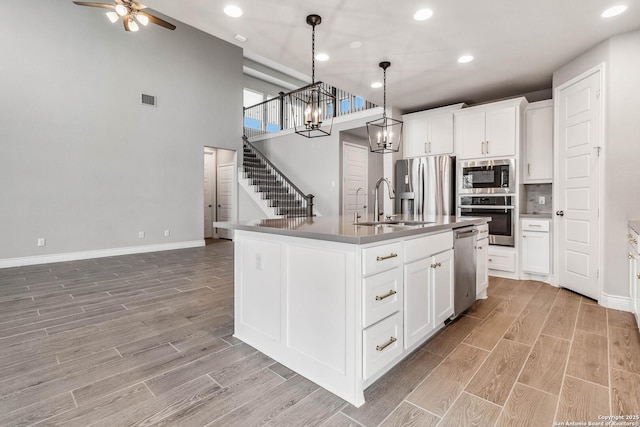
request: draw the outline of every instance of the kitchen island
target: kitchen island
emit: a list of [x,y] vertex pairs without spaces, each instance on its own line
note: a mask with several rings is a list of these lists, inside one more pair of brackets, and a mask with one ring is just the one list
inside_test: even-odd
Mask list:
[[487,227],[485,218],[436,216],[425,218],[397,217],[374,225],[370,217],[356,225],[350,216],[269,219],[240,223],[236,222],[214,223],[214,227],[234,229],[235,283],[235,336],[356,406],[364,404],[363,390],[437,332],[453,314],[453,229],[471,225]]

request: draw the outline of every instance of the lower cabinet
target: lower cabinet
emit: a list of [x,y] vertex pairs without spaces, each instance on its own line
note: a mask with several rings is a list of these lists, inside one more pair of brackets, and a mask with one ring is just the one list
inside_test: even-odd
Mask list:
[[488,287],[488,251],[489,247],[488,238],[482,238],[476,241],[476,295],[484,297]]
[[550,245],[549,220],[522,220],[522,237],[521,241],[522,249],[522,271],[525,272],[544,275],[550,274]]
[[404,312],[405,348],[411,347],[434,331],[448,318],[454,313],[453,286],[453,249],[448,250],[433,256],[409,263],[404,265],[404,297],[405,301]]
[[636,319],[636,324],[640,327],[640,258],[638,248],[639,247],[638,242],[640,237],[633,229],[629,228],[629,234],[627,235],[629,242],[628,248],[629,276],[629,290],[633,313]]

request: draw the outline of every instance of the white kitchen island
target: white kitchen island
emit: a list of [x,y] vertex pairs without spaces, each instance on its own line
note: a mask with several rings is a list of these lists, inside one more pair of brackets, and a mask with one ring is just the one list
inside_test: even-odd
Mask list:
[[261,220],[245,223],[214,223],[215,227],[234,229],[235,257],[235,336],[279,362],[356,406],[362,406],[366,388],[444,326],[443,322],[453,314],[453,229],[465,226],[485,224],[487,219],[434,216],[429,218],[393,218],[397,220],[421,220],[428,224],[382,225],[354,225],[351,217],[320,217]]

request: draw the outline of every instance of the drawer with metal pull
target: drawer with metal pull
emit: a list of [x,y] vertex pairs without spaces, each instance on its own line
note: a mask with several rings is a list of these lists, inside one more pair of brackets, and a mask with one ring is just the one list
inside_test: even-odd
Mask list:
[[521,227],[523,231],[534,231],[549,232],[550,228],[550,221],[548,220],[524,219],[522,219],[521,223]]
[[453,232],[450,231],[424,237],[421,237],[405,241],[404,252],[404,262],[406,263],[421,259],[453,248]]
[[362,250],[362,273],[364,276],[391,269],[401,265],[403,260],[402,251],[402,242],[396,242],[376,246],[368,247]]
[[400,310],[403,300],[403,271],[401,267],[398,267],[367,277],[363,279],[363,313],[363,327],[367,327]]
[[369,378],[403,352],[403,331],[402,314],[399,312],[377,323],[363,331],[363,376],[365,380]]

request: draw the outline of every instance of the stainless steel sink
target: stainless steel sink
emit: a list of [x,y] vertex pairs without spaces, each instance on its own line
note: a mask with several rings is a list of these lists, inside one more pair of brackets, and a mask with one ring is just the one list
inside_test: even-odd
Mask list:
[[406,220],[387,220],[383,221],[364,221],[352,223],[355,225],[370,226],[378,227],[389,226],[417,226],[421,225],[432,224],[433,222],[422,221]]

